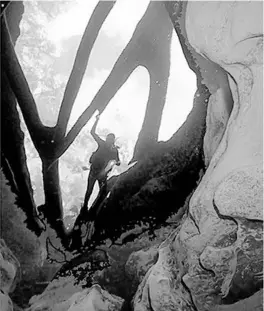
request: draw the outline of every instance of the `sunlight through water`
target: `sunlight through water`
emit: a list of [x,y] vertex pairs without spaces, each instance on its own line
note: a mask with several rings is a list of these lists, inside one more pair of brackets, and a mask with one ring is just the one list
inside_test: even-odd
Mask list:
[[[63,94],[84,29],[98,1],[94,0],[84,1],[56,1],[56,12],[51,15],[45,13],[37,2],[25,2],[25,12],[20,26],[21,34],[16,45],[16,51],[35,99],[42,122],[48,126],[54,126],[56,121]],[[117,59],[131,38],[137,24],[145,12],[150,0],[139,1],[119,0],[110,13],[100,31],[92,51],[80,90],[75,101],[68,126],[68,131],[91,101],[111,71]],[[134,148],[143,120],[149,93],[149,75],[145,67],[138,67],[112,99],[102,115],[98,127],[98,132],[103,139],[108,132],[114,132],[117,137],[116,143],[120,147],[119,151],[122,165],[114,169],[111,175],[117,175],[128,169],[128,163],[132,156]],[[168,140],[182,124],[192,108],[193,98],[196,88],[196,78],[194,74],[189,68],[182,52],[177,36],[173,32],[171,47],[171,65],[165,107],[163,112],[159,134],[159,140]],[[89,131],[96,118],[92,117],[74,142],[60,159],[60,175],[63,201],[65,210],[69,210],[72,205],[82,203],[87,181],[88,171],[84,172],[81,168],[89,162],[89,157],[96,148],[96,144],[91,137]],[[27,159],[37,204],[42,204],[44,199],[42,181],[37,176],[36,172],[41,172],[41,162],[27,132],[26,149]],[[98,192],[97,185],[94,190],[91,202]],[[72,200],[74,187],[77,200]],[[31,50],[26,44],[31,41]],[[37,27],[32,28],[32,20]],[[82,185],[75,189],[74,184]],[[35,69],[36,75],[31,74]]]

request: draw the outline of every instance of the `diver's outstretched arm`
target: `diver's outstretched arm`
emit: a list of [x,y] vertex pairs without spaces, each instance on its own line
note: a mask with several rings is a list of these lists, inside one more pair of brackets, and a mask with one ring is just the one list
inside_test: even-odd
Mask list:
[[100,117],[100,115],[99,113],[96,117],[96,120],[91,130],[91,134],[95,141],[99,144],[103,143],[105,141],[103,140],[97,135],[95,131]]

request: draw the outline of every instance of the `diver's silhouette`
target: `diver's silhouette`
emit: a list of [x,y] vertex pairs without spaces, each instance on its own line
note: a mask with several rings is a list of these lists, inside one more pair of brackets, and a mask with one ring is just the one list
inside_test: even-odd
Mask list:
[[96,151],[92,154],[90,160],[90,165],[91,163],[88,179],[87,185],[87,189],[85,194],[84,203],[81,209],[80,214],[85,213],[88,209],[88,202],[93,190],[94,185],[96,181],[98,181],[100,190],[100,195],[103,195],[104,189],[106,189],[106,184],[108,173],[110,172],[114,165],[120,165],[120,161],[117,147],[114,145],[115,141],[115,136],[112,132],[108,134],[105,141],[98,136],[95,132],[97,124],[99,120],[100,115],[99,114],[96,116],[96,120],[91,130],[91,134],[97,143],[98,147]]

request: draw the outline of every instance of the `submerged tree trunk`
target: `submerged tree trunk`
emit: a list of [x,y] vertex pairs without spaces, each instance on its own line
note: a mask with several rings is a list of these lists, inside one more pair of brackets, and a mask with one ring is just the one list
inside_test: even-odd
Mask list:
[[[17,197],[17,203],[19,207],[21,207],[26,214],[27,218],[27,225],[29,229],[33,230],[36,234],[40,234],[40,225],[37,216],[36,208],[33,197],[33,192],[29,173],[26,162],[26,157],[24,145],[24,134],[20,126],[20,118],[17,109],[17,104],[15,96],[9,84],[5,71],[2,68],[1,73],[1,92],[2,96],[1,107],[2,128],[1,135],[1,149],[4,160],[2,164],[4,170],[7,174],[13,191]],[[15,44],[20,32],[18,25],[24,9],[22,2],[17,4],[11,3],[5,11],[10,33]],[[16,24],[13,19],[18,19]]]
[[66,232],[63,221],[63,211],[59,178],[59,161],[50,159],[48,160],[42,158],[42,165],[43,179],[45,199],[45,203],[41,210],[45,217],[47,218],[48,222],[52,228],[55,228],[58,235],[61,239],[64,245],[65,244]]
[[148,71],[150,79],[150,88],[146,111],[143,123],[135,149],[133,160],[138,160],[146,156],[154,149],[157,142],[162,113],[165,103],[170,64],[170,46],[173,27],[163,3],[162,2],[152,1],[149,5],[144,15],[136,27],[131,39],[117,60],[111,72],[93,99],[91,103],[84,112],[78,119],[67,135],[62,148],[62,153],[66,150],[72,142],[74,137],[78,134],[89,119],[97,109],[102,113],[105,109],[111,100],[125,83],[135,69],[139,66],[145,67]]
[[2,137],[1,142],[2,152],[6,160],[13,175],[13,183],[15,182],[17,188],[11,187],[17,197],[17,204],[23,209],[27,216],[27,223],[28,227],[38,233],[40,233],[39,228],[36,221],[37,217],[36,208],[33,197],[33,191],[26,162],[26,158],[24,146],[24,134],[21,129],[19,115],[16,106],[16,101],[5,74],[2,69],[1,79],[2,89],[2,104],[1,108],[2,116]]
[[[58,121],[55,127],[47,127],[42,124],[35,101],[14,49],[14,44],[10,34],[10,29],[19,30],[19,21],[14,23],[12,18],[15,13],[13,9],[9,15],[8,12],[1,17],[1,32],[2,36],[1,57],[6,76],[6,80],[10,85],[10,89],[13,95],[13,101],[17,100],[23,115],[25,122],[33,143],[39,154],[42,162],[45,199],[45,204],[40,208],[47,219],[47,221],[56,232],[66,246],[67,239],[63,221],[63,209],[60,188],[58,165],[58,159],[66,149],[61,148],[64,144],[66,129],[72,107],[83,78],[91,50],[101,27],[105,19],[116,2],[110,1],[108,2],[99,2],[94,11],[86,28],[77,53],[72,72],[69,79],[61,106]],[[15,162],[10,158],[6,151],[4,155],[6,159],[5,163],[10,165],[11,170],[16,170],[17,165],[21,165],[22,173],[21,185],[16,181],[20,193],[27,197],[27,201],[23,202],[30,211],[29,220],[36,215],[36,209],[30,208],[34,204],[29,173],[25,168],[26,164],[25,156],[17,153],[12,149],[14,154],[19,157],[19,161]],[[6,113],[19,120],[16,109]],[[17,4],[15,3],[8,7],[7,12],[10,9],[17,8]],[[30,185],[26,192],[22,181]],[[78,133],[73,136],[68,146],[72,143]],[[23,136],[20,142],[23,147]],[[5,130],[9,130],[8,123]],[[18,19],[22,17],[21,11]],[[17,134],[20,138],[22,132]],[[22,201],[24,197],[20,195]],[[32,201],[29,205],[30,198]]]

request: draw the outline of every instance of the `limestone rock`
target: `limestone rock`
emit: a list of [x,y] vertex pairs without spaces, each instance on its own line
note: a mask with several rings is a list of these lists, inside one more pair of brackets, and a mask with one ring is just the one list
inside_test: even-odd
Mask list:
[[15,281],[14,286],[18,281],[19,277],[19,286],[16,286],[11,296],[13,302],[25,307],[30,297],[35,294],[35,288],[34,284],[40,275],[42,265],[46,256],[45,245],[40,243],[40,239],[32,232],[27,228],[25,223],[26,217],[25,213],[16,205],[16,198],[9,185],[2,171],[0,172],[1,204],[0,222],[1,226],[1,238],[5,241],[9,248],[17,259],[17,265],[20,266],[19,272]]
[[263,290],[261,290],[256,293],[248,298],[241,300],[238,302],[234,304],[228,305],[224,305],[218,306],[213,310],[211,311],[262,311],[263,309]]
[[36,311],[40,309],[46,307],[48,311],[52,306],[53,306],[67,300],[71,297],[76,293],[83,291],[82,284],[77,285],[74,275],[68,275],[70,276],[59,277],[56,279],[52,280],[42,294],[34,296],[30,299],[29,303],[31,306],[30,310]]
[[206,121],[206,125],[207,129],[204,138],[204,145],[205,165],[208,166],[210,162],[212,157],[216,150],[221,140],[225,130],[230,113],[231,107],[230,109],[232,99],[227,100],[227,96],[225,91],[223,88],[219,88],[215,93],[211,95],[209,99],[208,106]]
[[0,310],[3,311],[13,311],[13,305],[11,300],[10,297],[2,292],[0,292]]
[[13,291],[16,285],[18,278],[18,273],[20,266],[18,261],[12,252],[6,245],[3,239],[0,239],[0,289],[5,293],[9,293]]
[[93,285],[91,288],[83,290],[74,294],[67,299],[60,299],[55,302],[51,303],[50,301],[43,302],[36,302],[27,310],[30,311],[87,311],[85,310],[94,311],[120,311],[124,302],[122,298],[112,295],[111,295],[106,291],[102,289],[99,285]]
[[247,219],[263,220],[263,177],[262,164],[258,165],[244,167],[238,170],[233,171],[223,179],[220,185],[216,188],[214,197],[214,201],[218,208],[221,214],[227,215],[235,217],[237,216],[242,217],[249,218]]
[[[207,169],[189,203],[188,213],[178,232],[159,249],[159,258],[156,264],[150,268],[138,289],[133,302],[135,311],[164,310],[196,310],[201,311],[224,310],[260,310],[259,290],[263,287],[262,277],[263,273],[262,259],[263,243],[262,189],[263,181],[263,69],[262,54],[263,50],[262,9],[263,4],[259,2],[218,1],[196,2],[188,1],[181,15],[181,32],[190,46],[201,56],[198,61],[205,84],[210,90],[211,96],[207,113],[207,125],[204,143],[204,147]],[[211,77],[220,67],[228,75],[227,84]],[[210,62],[214,68],[202,68],[205,64],[210,67]],[[203,58],[210,61],[202,62]]]
[[[173,229],[177,227],[179,223],[179,215],[178,214],[171,217],[168,225],[158,229],[153,232],[145,231],[144,233],[144,228],[138,227],[121,235],[120,239],[115,242],[118,243],[111,246],[107,245],[100,247],[101,251],[103,250],[107,253],[108,263],[103,269],[97,269],[92,275],[92,284],[98,283],[99,285],[110,293],[124,298],[126,302],[130,302],[134,295],[140,282],[151,265],[155,263],[157,259],[157,245],[163,242]],[[140,281],[137,275],[138,271],[140,276]],[[140,263],[135,261],[140,258]],[[131,255],[135,252],[136,256]]]
[[[241,59],[245,60],[248,50],[247,48],[252,46],[262,35],[263,31],[262,26],[263,14],[262,12],[263,4],[260,2],[253,3],[232,1],[226,3],[219,1],[211,2],[207,1],[201,4],[197,2],[188,3],[186,15],[186,26],[189,43],[201,54],[206,54],[208,58],[217,63],[219,60],[224,61],[237,58],[241,55]],[[254,42],[246,42],[247,39]]]
[[149,269],[138,289],[133,300],[134,311],[146,311],[150,310],[157,311],[174,311],[178,310],[187,311],[193,311],[192,304],[188,301],[190,298],[188,292],[183,289],[179,298],[174,290],[181,281],[181,278],[179,272],[179,265],[175,256],[175,251],[173,248],[173,241],[179,230],[175,230],[170,236],[159,248],[159,255],[157,263]]
[[130,255],[126,263],[125,268],[125,272],[131,283],[132,290],[133,294],[135,292],[138,285],[140,284],[148,270],[155,264],[158,258],[158,247],[157,245],[152,247],[134,252]]
[[0,186],[1,190],[1,209],[2,213],[0,214],[1,232],[1,237],[6,243],[19,262],[23,276],[23,280],[32,281],[36,275],[36,272],[43,263],[45,256],[44,248],[35,234],[27,228],[25,223],[26,217],[25,213],[16,205],[16,198],[14,194],[11,190],[10,186],[2,171],[0,171],[0,178],[1,182]]
[[[192,299],[186,298],[196,311],[210,311],[218,308],[225,310],[224,304],[234,306],[244,298],[252,302],[252,310],[257,309],[251,297],[263,286],[261,278],[263,271],[262,260],[263,242],[263,214],[262,210],[263,182],[263,70],[262,55],[263,51],[262,2],[214,1],[206,2],[188,2],[184,15],[188,41],[195,51],[224,69],[228,75],[229,86],[232,96],[233,106],[217,84],[210,100],[207,118],[207,129],[204,144],[208,167],[189,203],[189,212],[173,242],[175,267],[183,283],[189,290]],[[182,283],[176,282],[173,287],[173,298],[184,304]],[[142,291],[142,297],[150,297],[151,290]],[[176,305],[174,310],[182,310]],[[149,273],[149,278],[156,264]],[[251,310],[248,304],[246,310]],[[150,284],[149,279],[145,284]],[[243,306],[241,301],[241,311]]]
[[65,264],[58,270],[53,279],[48,285],[41,295],[37,295],[32,297],[29,302],[31,306],[45,306],[48,308],[55,305],[59,304],[64,301],[66,301],[75,294],[81,292],[85,288],[89,288],[95,283],[97,283],[93,281],[93,275],[95,271],[104,269],[106,264],[105,260],[108,260],[105,252],[101,250],[97,250],[95,251],[86,253],[81,256],[77,257],[70,262]]
[[20,307],[13,302],[13,311],[24,311],[24,309]]

